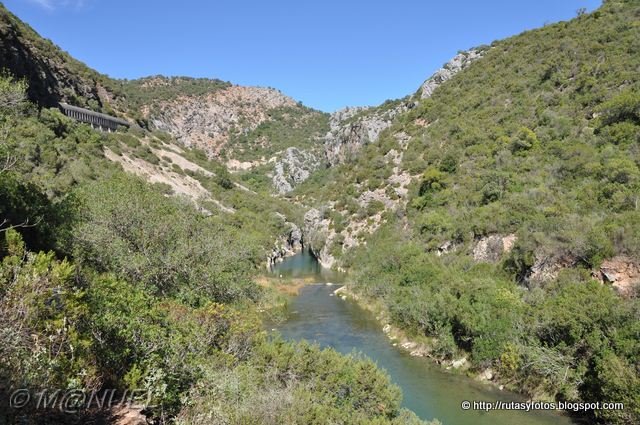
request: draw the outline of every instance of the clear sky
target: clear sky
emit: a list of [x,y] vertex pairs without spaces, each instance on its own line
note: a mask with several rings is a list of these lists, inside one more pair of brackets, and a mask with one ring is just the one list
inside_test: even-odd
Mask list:
[[93,68],[116,78],[134,78],[156,74],[219,78],[238,84],[274,87],[314,108],[330,111],[346,106],[373,105],[414,92],[423,80],[459,51],[550,23],[572,18],[581,6],[593,11],[602,0],[320,0],[316,1],[292,0],[4,0],[5,6],[44,36]]

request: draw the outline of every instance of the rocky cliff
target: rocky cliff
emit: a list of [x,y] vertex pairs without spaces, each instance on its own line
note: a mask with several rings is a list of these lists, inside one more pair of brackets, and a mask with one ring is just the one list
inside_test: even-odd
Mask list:
[[274,174],[272,179],[274,188],[279,194],[285,194],[292,191],[294,187],[306,180],[315,171],[320,167],[321,162],[317,155],[311,150],[304,150],[293,147],[289,147],[275,164]]
[[281,194],[289,192],[320,166],[322,144],[319,137],[327,131],[328,115],[304,106],[277,90],[269,88],[239,86],[215,80],[172,78],[157,76],[135,81],[129,84],[129,90],[139,109],[144,123],[150,128],[170,133],[182,146],[201,149],[211,158],[224,162],[231,172],[246,172],[258,167],[272,180],[275,191]]
[[430,97],[437,88],[443,83],[449,80],[459,72],[468,67],[470,64],[479,59],[484,55],[485,48],[476,48],[460,52],[438,70],[422,84],[418,92],[421,98],[424,99]]
[[391,126],[395,117],[409,109],[414,104],[409,101],[396,101],[389,107],[381,108],[348,108],[332,113],[330,120],[330,130],[325,137],[324,142],[325,157],[329,165],[333,166],[353,159],[364,145],[376,142],[381,132]]
[[60,49],[50,41],[42,38],[30,27],[15,17],[0,2],[0,69],[5,69],[18,78],[25,79],[28,83],[28,98],[40,106],[55,107],[62,101],[74,105],[88,107],[95,110],[113,113],[110,105],[118,93],[114,81],[89,68]]
[[283,220],[285,225],[288,229],[286,233],[274,242],[274,247],[267,257],[267,268],[270,269],[276,264],[288,257],[303,251],[305,242],[302,230],[295,224],[288,221],[284,215],[278,214],[279,217]]
[[[247,133],[253,131],[262,123],[270,119],[269,112],[274,109],[282,107],[295,107],[297,102],[274,89],[254,87],[231,86],[207,94],[192,96],[180,96],[142,107],[144,116],[154,128],[168,132],[184,145],[201,149],[212,157],[219,157],[225,147],[231,156],[242,147],[227,145],[232,134]],[[270,143],[265,140],[261,143]]]
[[362,147],[370,143],[375,143],[382,131],[390,127],[396,118],[415,106],[419,98],[428,98],[442,84],[483,56],[484,49],[478,49],[460,52],[424,82],[419,89],[416,95],[410,96],[400,100],[388,101],[378,107],[359,107],[343,109],[332,114],[330,120],[330,130],[324,138],[324,149],[327,162],[332,166],[349,161],[354,158]]

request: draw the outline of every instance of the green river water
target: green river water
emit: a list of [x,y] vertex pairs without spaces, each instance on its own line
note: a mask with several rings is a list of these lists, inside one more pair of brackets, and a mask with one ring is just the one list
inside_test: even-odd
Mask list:
[[568,417],[557,412],[492,411],[462,410],[462,401],[525,401],[520,395],[496,389],[467,377],[446,372],[426,359],[413,357],[393,345],[382,331],[381,326],[369,311],[363,309],[353,302],[333,295],[343,277],[321,268],[313,256],[303,253],[287,259],[275,267],[274,273],[288,277],[315,276],[318,283],[303,288],[298,296],[292,299],[287,320],[275,327],[286,339],[315,341],[322,346],[331,347],[342,353],[361,352],[370,358],[388,372],[393,382],[401,388],[403,393],[403,405],[424,419],[436,418],[446,425],[548,425],[555,424],[566,425],[575,424]]

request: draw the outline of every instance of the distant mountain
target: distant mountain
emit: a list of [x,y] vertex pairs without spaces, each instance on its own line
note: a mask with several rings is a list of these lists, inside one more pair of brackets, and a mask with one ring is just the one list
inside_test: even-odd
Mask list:
[[[227,163],[231,170],[244,170],[271,163],[262,174],[273,172],[274,162],[288,148],[293,146],[315,150],[314,144],[327,131],[328,119],[327,115],[303,106],[275,89],[237,86],[215,79],[158,76],[129,81],[111,79],[79,62],[50,41],[44,39],[0,4],[0,67],[18,78],[24,78],[28,83],[28,98],[42,107],[54,107],[62,102],[124,117],[152,130],[167,131],[185,146],[201,149],[209,155]],[[314,156],[309,165],[309,172],[319,167],[320,158]]]

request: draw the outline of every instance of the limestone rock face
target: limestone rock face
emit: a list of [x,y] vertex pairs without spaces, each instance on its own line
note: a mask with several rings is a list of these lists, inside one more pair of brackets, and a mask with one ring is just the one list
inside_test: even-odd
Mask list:
[[430,97],[436,88],[467,67],[476,60],[482,57],[484,52],[478,49],[470,49],[470,50],[459,53],[423,83],[419,90],[420,96],[423,99]]
[[334,236],[334,232],[330,232],[329,226],[330,220],[323,218],[323,214],[318,209],[312,208],[304,215],[304,230],[306,245],[317,259],[322,266],[328,268],[332,268],[335,262],[335,258],[329,253],[329,245],[326,241]]
[[[417,97],[408,97],[401,100],[390,102],[377,107],[363,107],[347,108],[333,113],[330,118],[330,130],[324,138],[325,154],[327,162],[332,166],[346,162],[355,156],[362,147],[370,143],[374,143],[378,140],[380,133],[392,125],[398,115],[403,113],[415,106]],[[472,49],[458,54],[422,84],[418,92],[420,98],[430,97],[434,90],[443,83],[478,59],[482,57],[484,51],[479,49]]]
[[269,111],[281,107],[296,107],[296,102],[275,89],[255,87],[231,86],[204,95],[196,96],[182,96],[175,99],[158,102],[151,107],[144,108],[143,112],[154,128],[168,132],[185,146],[199,148],[205,151],[209,156],[216,156],[226,147],[232,132],[246,132],[254,130],[262,123],[269,120]]
[[326,160],[332,166],[348,161],[356,155],[361,148],[367,144],[376,142],[381,132],[391,126],[396,116],[409,109],[410,103],[403,102],[389,109],[360,107],[343,109],[332,114],[330,118],[330,130],[325,137],[324,143]]
[[307,179],[311,173],[319,168],[320,164],[320,160],[311,152],[293,147],[289,147],[285,152],[283,156],[276,162],[275,167],[274,174],[272,179],[274,188],[278,193],[283,194],[292,191],[294,187]]
[[475,261],[482,262],[489,262],[493,263],[497,262],[502,258],[503,254],[510,252],[517,238],[514,234],[504,236],[498,235],[492,235],[481,238],[477,241],[473,250],[473,256]]
[[602,282],[606,284],[611,284],[621,296],[631,296],[635,295],[640,287],[640,263],[626,256],[618,256],[604,261],[598,270],[594,272],[594,276]]
[[294,255],[302,251],[304,247],[304,242],[302,229],[300,229],[296,224],[289,222],[285,222],[289,227],[288,233],[280,238],[275,242],[274,247],[267,257],[267,268],[271,268],[277,263],[282,261],[286,258]]

